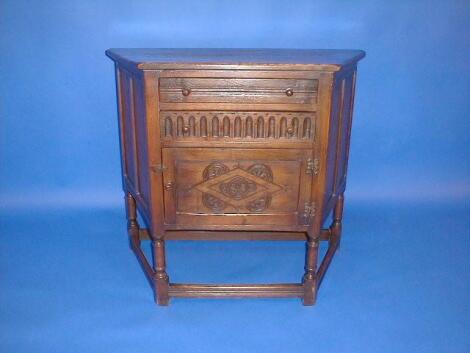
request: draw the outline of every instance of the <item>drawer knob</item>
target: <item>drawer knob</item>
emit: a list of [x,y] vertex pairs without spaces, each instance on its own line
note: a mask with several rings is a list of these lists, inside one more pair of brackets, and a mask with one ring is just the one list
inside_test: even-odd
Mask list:
[[168,191],[172,189],[174,184],[172,181],[170,181],[166,183],[164,187],[166,191],[167,190]]
[[186,125],[182,128],[183,133],[188,133],[190,129],[190,126]]
[[291,135],[294,133],[294,128],[291,126],[287,128],[287,132],[290,136]]
[[191,92],[192,91],[188,88],[183,88],[182,91],[183,96],[189,96],[189,95]]
[[293,89],[289,88],[287,90],[286,88],[285,94],[288,96],[293,96],[293,93],[294,95]]

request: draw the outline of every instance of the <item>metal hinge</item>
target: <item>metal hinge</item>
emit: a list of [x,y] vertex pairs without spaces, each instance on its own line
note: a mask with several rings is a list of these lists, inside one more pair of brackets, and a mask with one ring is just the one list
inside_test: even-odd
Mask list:
[[157,164],[157,165],[151,167],[151,170],[156,173],[163,173],[163,171],[167,169],[166,167],[161,164]]
[[318,158],[314,158],[314,159],[309,158],[308,160],[307,158],[306,170],[306,174],[313,175],[318,175],[319,171],[319,160]]
[[316,207],[315,202],[306,202],[304,205],[304,211],[303,216],[305,223],[305,224],[309,224],[311,219],[314,217],[315,217],[316,211]]

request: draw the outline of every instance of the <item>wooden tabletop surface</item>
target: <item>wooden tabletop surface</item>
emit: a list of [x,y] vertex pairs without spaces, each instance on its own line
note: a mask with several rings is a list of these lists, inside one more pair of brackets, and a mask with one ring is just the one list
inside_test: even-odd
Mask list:
[[204,67],[218,69],[221,65],[225,68],[243,69],[248,68],[267,67],[297,70],[304,70],[319,69],[333,71],[337,71],[343,66],[355,63],[365,56],[365,52],[361,50],[319,49],[250,49],[180,48],[114,48],[106,50],[106,55],[119,62],[141,69],[181,69],[195,67],[200,68]]

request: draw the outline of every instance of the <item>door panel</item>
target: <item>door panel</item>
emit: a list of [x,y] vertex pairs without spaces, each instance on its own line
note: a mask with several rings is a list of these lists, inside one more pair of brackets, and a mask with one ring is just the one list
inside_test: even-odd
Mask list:
[[190,225],[241,225],[246,224],[265,225],[294,225],[303,224],[304,204],[310,201],[311,179],[306,172],[307,159],[311,158],[311,150],[278,150],[195,148],[164,148],[163,153],[163,160],[166,168],[164,172],[165,204],[165,219],[167,224]]

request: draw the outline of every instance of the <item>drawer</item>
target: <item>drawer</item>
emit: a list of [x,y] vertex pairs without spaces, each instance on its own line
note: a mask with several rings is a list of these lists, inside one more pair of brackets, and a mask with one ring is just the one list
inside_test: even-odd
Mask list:
[[266,150],[256,149],[201,148],[163,148],[163,160],[165,168],[163,173],[165,216],[166,223],[180,226],[213,225],[301,225],[308,224],[310,215],[305,209],[310,203],[310,196],[312,179],[307,167],[312,156],[312,150],[280,149]]
[[173,78],[160,78],[160,101],[164,103],[222,103],[220,102],[246,104],[250,103],[315,104],[317,99],[318,83],[318,79],[298,79],[276,78],[271,79],[251,78],[199,78],[185,77]]
[[316,112],[293,112],[241,111],[160,111],[160,133],[163,141],[175,143],[182,142],[214,142],[218,141],[249,142],[257,141],[271,143],[275,142],[312,143],[314,139],[316,124]]

